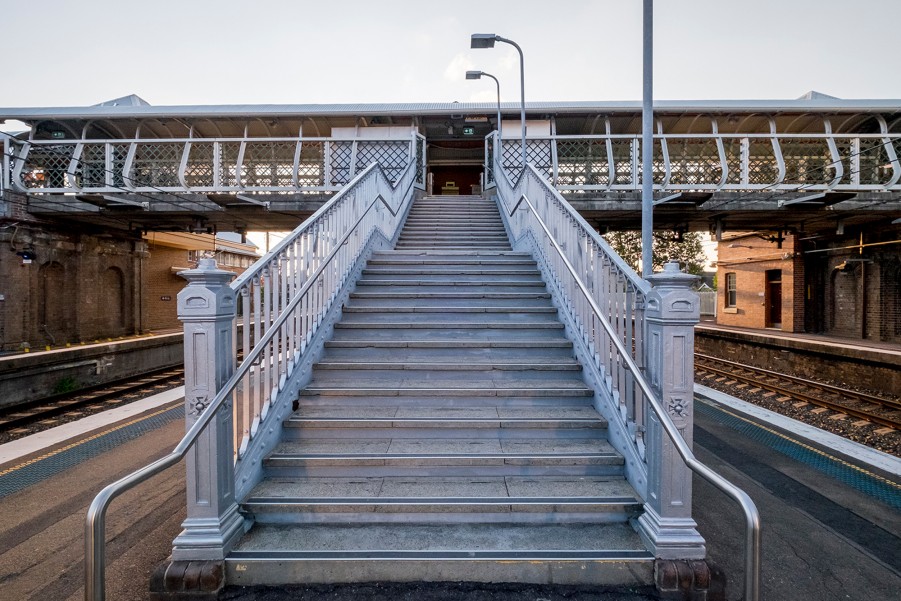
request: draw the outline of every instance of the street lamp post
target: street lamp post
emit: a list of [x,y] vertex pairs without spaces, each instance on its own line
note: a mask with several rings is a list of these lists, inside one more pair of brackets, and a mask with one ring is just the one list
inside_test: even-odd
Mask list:
[[519,45],[513,41],[494,34],[471,34],[471,48],[475,49],[482,48],[493,48],[496,41],[509,44],[515,47],[519,53],[520,61],[521,83],[521,117],[522,143],[522,163],[523,169],[525,169],[527,156],[526,149],[526,128],[525,105],[524,82],[524,62],[523,53]]
[[643,91],[642,114],[642,215],[641,220],[642,232],[641,236],[642,250],[642,276],[646,278],[653,273],[652,255],[653,233],[653,93],[652,87],[653,79],[653,0],[643,0]]
[[501,115],[500,92],[499,80],[494,76],[488,73],[481,71],[466,71],[466,80],[475,80],[479,79],[483,76],[493,79],[495,81],[497,88],[497,127],[499,136],[501,132]]

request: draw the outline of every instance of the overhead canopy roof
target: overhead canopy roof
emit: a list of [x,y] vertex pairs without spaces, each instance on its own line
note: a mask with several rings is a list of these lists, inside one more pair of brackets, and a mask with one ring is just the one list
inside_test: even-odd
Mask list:
[[[58,123],[66,138],[81,138],[86,126],[88,138],[130,138],[136,136],[140,124],[140,138],[172,138],[187,137],[192,128],[195,137],[261,137],[296,137],[302,126],[304,136],[328,137],[332,127],[384,125],[417,125],[428,138],[449,137],[441,134],[468,117],[483,117],[490,122],[496,121],[497,103],[431,103],[341,104],[152,106],[134,95],[87,107],[40,107],[0,108],[0,121],[17,120],[32,126]],[[811,92],[796,100],[708,100],[656,101],[655,112],[666,133],[710,133],[712,128],[711,118],[716,118],[719,132],[770,132],[770,117],[776,121],[777,130],[783,133],[823,132],[822,117],[833,116],[833,132],[879,131],[872,115],[885,117],[893,131],[901,131],[901,100],[842,100]],[[529,102],[526,107],[530,119],[555,119],[556,133],[563,135],[604,134],[609,120],[611,133],[633,134],[640,131],[641,103],[636,101],[569,101],[565,102]],[[501,103],[505,119],[519,119],[519,103]]]

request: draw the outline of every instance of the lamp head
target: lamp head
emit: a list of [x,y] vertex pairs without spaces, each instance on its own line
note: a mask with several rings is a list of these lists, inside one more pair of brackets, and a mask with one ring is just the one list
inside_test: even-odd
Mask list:
[[482,71],[467,71],[466,74],[466,79],[469,80],[476,80],[480,79],[482,75]]
[[490,33],[492,34],[471,34],[471,48],[493,48],[497,37],[496,34]]

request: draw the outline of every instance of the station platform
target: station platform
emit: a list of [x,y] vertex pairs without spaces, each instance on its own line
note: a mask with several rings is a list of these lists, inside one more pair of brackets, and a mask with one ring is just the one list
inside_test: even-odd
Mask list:
[[[708,388],[696,386],[695,450],[699,458],[749,493],[761,509],[763,524],[762,598],[768,601],[804,599],[847,599],[864,601],[893,598],[901,582],[901,460],[761,409]],[[143,401],[0,446],[0,499],[9,517],[0,528],[0,577],[6,593],[17,599],[81,601],[83,516],[87,506],[101,487],[170,451],[184,433],[182,390],[175,389]],[[184,515],[184,469],[175,467],[114,502],[110,513],[108,587],[109,599],[146,599],[150,573],[167,557]],[[360,585],[322,585],[261,590],[230,587],[219,598],[234,601],[286,601],[290,599],[357,601],[361,595],[374,598],[518,601],[527,599],[629,601],[654,599],[648,591],[601,591],[584,587],[439,583],[372,583]],[[727,573],[729,599],[741,590],[743,555],[742,518],[735,504],[698,478],[694,482],[695,519],[708,544],[709,558]]]
[[3,391],[0,408],[9,408],[18,404],[90,387],[139,376],[148,372],[176,367],[183,363],[183,333],[180,328],[145,335],[100,341],[78,345],[4,355],[0,356],[0,387]]
[[764,330],[717,325],[710,322],[702,322],[695,326],[695,352],[746,363],[753,366],[793,374],[812,379],[827,379],[864,389],[896,396],[901,395],[901,344],[844,338],[806,333],[791,333],[774,330]]

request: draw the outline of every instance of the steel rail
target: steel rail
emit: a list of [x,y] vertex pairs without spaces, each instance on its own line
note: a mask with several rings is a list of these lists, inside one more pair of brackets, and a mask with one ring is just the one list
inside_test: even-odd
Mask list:
[[[195,443],[239,383],[289,318],[302,300],[306,291],[316,282],[318,277],[373,207],[381,201],[394,216],[398,213],[379,194],[361,214],[358,220],[346,233],[281,314],[272,324],[190,428],[182,439],[169,454],[105,487],[94,499],[88,509],[85,521],[85,601],[105,601],[105,525],[107,509],[113,500],[135,486],[179,463]],[[375,169],[382,171],[378,164],[373,164],[353,179],[345,189],[350,189]],[[413,186],[412,180],[404,195],[405,199]],[[340,195],[332,199],[329,205],[340,201]],[[406,169],[415,167],[411,162]]]
[[[67,394],[54,395],[41,399],[6,407],[0,410],[0,430],[31,424],[36,421],[61,416],[74,409],[83,409],[121,395],[131,394],[149,387],[178,378],[183,378],[184,370],[179,367],[152,371],[137,375],[130,378],[90,387]],[[129,404],[129,402],[122,402],[119,406]]]
[[[778,383],[765,382],[754,374],[781,379],[798,385],[816,388],[823,392],[854,397],[853,401],[874,404],[889,410],[901,411],[901,404],[894,401],[826,384],[768,370],[695,353],[706,362],[725,364],[727,369],[720,368],[715,365],[706,364],[696,367],[704,370],[760,387],[766,390],[787,396],[854,417],[897,430],[901,430],[901,420],[882,416],[848,406],[841,403],[827,400],[813,394],[792,389]],[[728,369],[737,368],[751,373],[740,374]]]
[[636,383],[643,393],[660,421],[661,426],[671,441],[688,468],[738,503],[745,516],[746,525],[745,548],[745,601],[759,601],[760,559],[760,516],[755,504],[748,494],[698,460],[683,438],[656,396],[651,386],[617,334],[606,318],[590,292],[586,287],[545,223],[527,196],[522,195],[508,215],[511,217],[522,203],[526,203],[564,264],[622,358],[626,368],[633,374]]

